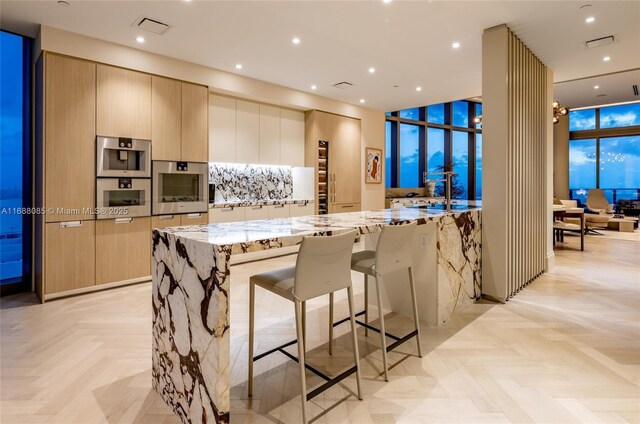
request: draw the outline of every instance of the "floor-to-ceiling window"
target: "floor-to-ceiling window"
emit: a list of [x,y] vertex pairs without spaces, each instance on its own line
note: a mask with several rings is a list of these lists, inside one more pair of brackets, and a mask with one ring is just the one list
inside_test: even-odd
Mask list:
[[570,111],[569,118],[570,139],[569,146],[569,187],[571,197],[584,204],[589,189],[602,188],[609,202],[614,203],[620,200],[640,200],[640,102]]
[[[432,174],[451,168],[458,174],[453,177],[452,190],[452,197],[462,199],[481,199],[482,195],[481,179],[482,171],[482,160],[481,147],[482,143],[481,124],[474,123],[474,118],[482,113],[482,104],[463,100],[391,112],[386,113],[386,186],[403,188],[424,187],[424,174],[429,179],[439,179],[443,177]],[[436,195],[442,195],[445,186],[439,182],[436,186]]]
[[29,213],[30,199],[30,154],[31,122],[30,104],[31,70],[30,59],[31,39],[0,30],[0,59],[1,63],[0,82],[0,237],[0,283],[3,294],[30,288],[30,217]]

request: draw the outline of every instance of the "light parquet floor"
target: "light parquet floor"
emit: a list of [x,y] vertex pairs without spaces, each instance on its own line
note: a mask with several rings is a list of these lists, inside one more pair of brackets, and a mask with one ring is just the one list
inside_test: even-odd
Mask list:
[[[640,423],[640,242],[588,236],[584,253],[575,249],[579,240],[569,237],[556,251],[557,265],[506,304],[477,303],[440,328],[423,327],[423,359],[417,358],[412,340],[390,355],[392,366],[388,384],[381,379],[381,358],[377,335],[358,330],[364,377],[364,401],[354,399],[355,379],[349,379],[312,400],[310,410],[317,423],[602,423]],[[151,387],[151,284],[147,283],[37,305],[32,293],[1,299],[0,423],[178,423],[177,419]],[[294,423],[300,420],[297,364],[276,353],[256,363],[255,397],[249,401],[246,394],[247,318],[247,276],[262,270],[292,264],[293,256],[236,266],[232,276],[232,423]],[[335,373],[352,362],[346,324],[337,329],[338,346],[332,358],[327,355],[327,299],[317,299],[308,306],[308,345],[311,364]],[[257,348],[260,352],[295,337],[292,305],[267,292],[257,290]],[[388,327],[400,334],[410,327],[407,318],[389,316]],[[358,305],[362,303],[362,280],[354,274]],[[342,297],[336,307],[336,317],[346,316],[346,303]],[[320,382],[309,374],[310,385]]]

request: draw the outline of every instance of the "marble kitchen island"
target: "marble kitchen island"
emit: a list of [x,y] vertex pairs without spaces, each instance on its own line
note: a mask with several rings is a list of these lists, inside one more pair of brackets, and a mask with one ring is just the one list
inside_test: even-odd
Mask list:
[[[230,280],[230,257],[234,255],[298,245],[304,236],[320,236],[340,234],[355,229],[364,237],[367,248],[373,248],[383,226],[389,224],[397,225],[417,221],[418,227],[414,251],[414,264],[421,320],[433,325],[443,323],[456,312],[479,299],[481,293],[480,236],[481,215],[480,208],[458,209],[450,212],[428,209],[401,208],[348,213],[158,229],[153,230],[152,284],[153,290],[153,386],[184,423],[216,422],[225,423],[229,421],[230,359],[230,330],[229,307],[233,290]],[[408,304],[408,290],[386,290],[383,308],[404,314]],[[405,276],[387,276],[385,284],[409,288],[400,279]]]

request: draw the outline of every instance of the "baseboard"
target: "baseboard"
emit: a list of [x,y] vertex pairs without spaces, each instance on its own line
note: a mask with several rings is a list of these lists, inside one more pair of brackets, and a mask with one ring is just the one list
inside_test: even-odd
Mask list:
[[545,266],[544,271],[547,272],[551,271],[554,268],[555,264],[555,253],[552,251],[546,255],[545,262]]

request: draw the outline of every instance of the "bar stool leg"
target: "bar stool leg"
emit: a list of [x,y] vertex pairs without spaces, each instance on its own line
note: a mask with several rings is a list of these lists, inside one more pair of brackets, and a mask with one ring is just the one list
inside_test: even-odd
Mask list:
[[334,314],[334,294],[332,291],[329,295],[329,354],[332,355],[332,350],[334,334],[334,328],[333,324]]
[[253,392],[253,374],[254,338],[254,322],[255,300],[255,285],[250,281],[249,306],[249,351],[248,374],[248,396],[252,398]]
[[[369,319],[368,306],[369,303],[368,298],[368,292],[369,288],[368,281],[368,274],[364,273],[364,277],[364,321],[367,325],[369,323]],[[364,332],[366,338],[367,336],[368,338],[368,329],[366,326]]]
[[304,303],[297,300],[294,300],[296,323],[296,330],[298,341],[298,357],[301,387],[302,413],[303,423],[307,424],[307,412],[306,405],[307,401],[306,397],[307,393],[306,385],[305,366],[305,348],[302,317],[303,315]]
[[353,345],[354,359],[356,367],[356,373],[357,387],[358,399],[362,401],[361,386],[361,371],[360,366],[358,345],[357,338],[355,318],[354,308],[353,293],[352,286],[348,286],[347,289],[349,308],[351,327]]
[[384,321],[384,315],[382,307],[380,277],[377,273],[375,277],[376,286],[378,309],[378,313],[380,322],[380,326],[381,346],[383,358],[384,376],[385,381],[389,381],[388,378],[387,352],[386,347],[386,333]]
[[304,300],[301,304],[302,317],[301,318],[302,326],[303,340],[306,346],[306,303]]
[[408,269],[412,300],[413,306],[413,310],[415,327],[417,332],[416,337],[417,341],[418,357],[422,358],[421,346],[420,325],[418,315],[417,300],[414,279],[413,268],[409,267]]

